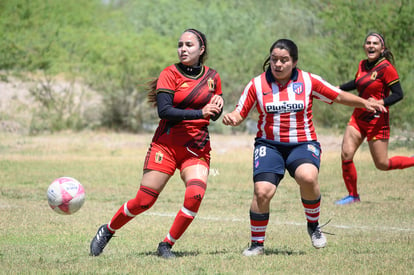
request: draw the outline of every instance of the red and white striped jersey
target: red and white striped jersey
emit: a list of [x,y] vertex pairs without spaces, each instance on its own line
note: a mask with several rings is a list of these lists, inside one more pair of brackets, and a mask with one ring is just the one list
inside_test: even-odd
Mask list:
[[253,107],[256,107],[259,113],[259,119],[257,125],[258,130],[256,136],[263,138],[280,142],[294,143],[317,140],[315,129],[312,120],[312,108],[313,98],[316,98],[327,103],[331,104],[341,91],[341,90],[326,82],[321,77],[298,69],[294,69],[291,79],[285,86],[282,86],[275,81],[269,69],[267,71],[252,79],[245,88],[235,109],[245,118]]

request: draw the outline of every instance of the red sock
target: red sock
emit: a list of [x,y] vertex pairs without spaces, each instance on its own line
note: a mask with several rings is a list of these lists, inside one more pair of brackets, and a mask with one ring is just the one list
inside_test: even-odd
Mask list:
[[345,185],[348,191],[350,196],[358,197],[357,186],[357,173],[353,160],[345,160],[343,161],[342,162],[342,173]]
[[162,241],[167,242],[171,245],[175,245],[174,244],[182,235],[191,223],[195,217],[196,213],[192,212],[190,215],[190,213],[186,214],[184,211],[188,212],[186,210],[183,206],[178,213],[172,225],[168,234],[164,239],[165,240]]
[[116,213],[108,225],[108,228],[112,231],[118,230],[137,215],[151,208],[157,199],[159,194],[158,192],[148,187],[141,186],[137,193],[136,197],[123,204]]
[[257,242],[263,244],[265,240],[265,235],[267,226],[269,219],[269,213],[265,213],[261,214],[250,211],[250,215],[251,233],[251,241]]
[[302,198],[302,202],[305,212],[306,218],[308,223],[318,223],[320,214],[320,207],[321,197],[317,198],[319,199],[313,200],[306,200]]
[[389,159],[388,169],[387,170],[399,169],[403,169],[414,166],[414,157],[396,156],[395,156]]
[[206,183],[198,179],[188,181],[185,194],[184,204],[178,213],[173,223],[167,236],[165,237],[164,242],[167,242],[172,245],[180,238],[194,219],[197,213],[205,193],[206,187]]

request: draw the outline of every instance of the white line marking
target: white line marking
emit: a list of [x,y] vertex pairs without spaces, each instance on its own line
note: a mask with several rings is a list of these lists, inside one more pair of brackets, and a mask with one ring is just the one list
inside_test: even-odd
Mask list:
[[[360,226],[338,225],[333,224],[330,222],[327,226],[327,228],[332,227],[342,229],[357,229],[369,231],[385,231],[414,232],[414,228],[387,227],[387,226],[380,227],[376,226]],[[210,221],[214,221],[237,222],[248,222],[248,217],[244,218],[239,218],[235,217],[231,218],[216,217],[206,216],[197,216],[196,220],[197,219],[205,220]],[[177,213],[164,213],[150,212],[146,212],[142,215],[152,216],[169,217],[175,217]],[[283,222],[269,221],[269,224],[284,225],[305,226],[307,223],[289,222]],[[327,231],[329,232],[329,228]]]

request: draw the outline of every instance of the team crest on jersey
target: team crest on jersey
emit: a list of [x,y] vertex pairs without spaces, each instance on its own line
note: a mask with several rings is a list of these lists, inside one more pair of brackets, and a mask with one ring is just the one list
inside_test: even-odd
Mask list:
[[293,83],[293,92],[297,94],[298,95],[300,95],[303,91],[303,83]]
[[320,150],[315,147],[314,145],[310,144],[307,145],[307,150],[313,153],[314,155],[319,156],[320,154]]
[[155,162],[159,164],[161,164],[163,159],[163,153],[159,152],[158,151],[155,155]]
[[207,84],[209,88],[209,91],[215,91],[215,87],[216,89],[214,79],[210,78],[207,80]]
[[374,71],[371,75],[370,79],[373,80],[375,80],[377,77],[377,73],[378,75],[377,71]]

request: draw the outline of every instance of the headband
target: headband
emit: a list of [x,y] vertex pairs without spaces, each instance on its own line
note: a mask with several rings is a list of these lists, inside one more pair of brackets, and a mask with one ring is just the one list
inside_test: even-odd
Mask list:
[[204,41],[201,36],[197,31],[190,29],[189,29],[184,32],[190,32],[196,35],[201,42],[201,46],[205,46],[204,43]]
[[366,38],[365,40],[366,42],[366,40],[369,36],[373,36],[377,37],[380,41],[380,42],[385,49],[385,43],[383,38],[381,34],[374,32],[371,33],[369,33]]

